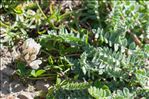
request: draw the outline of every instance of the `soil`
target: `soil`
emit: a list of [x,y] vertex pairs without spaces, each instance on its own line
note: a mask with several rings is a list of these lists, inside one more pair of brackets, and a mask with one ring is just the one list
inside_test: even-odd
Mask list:
[[19,77],[15,75],[16,69],[15,69],[16,67],[14,63],[13,64],[13,59],[11,51],[5,46],[6,47],[1,47],[0,50],[0,85],[1,83],[0,92],[0,99],[34,99],[34,97],[38,96],[40,92],[41,91],[45,92],[47,91],[49,86],[48,82],[43,81],[39,80],[33,81],[35,82],[29,81],[26,83],[22,82]]

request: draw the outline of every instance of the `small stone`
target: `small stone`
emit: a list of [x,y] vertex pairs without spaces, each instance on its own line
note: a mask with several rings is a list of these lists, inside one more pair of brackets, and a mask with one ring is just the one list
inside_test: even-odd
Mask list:
[[15,70],[14,70],[11,68],[7,66],[2,66],[2,68],[0,70],[5,74],[9,76],[10,76],[14,74]]
[[27,88],[24,90],[30,92],[34,92],[35,88],[34,86],[29,84]]
[[32,94],[31,94],[28,92],[21,92],[17,97],[20,99],[34,99]]
[[25,89],[25,88],[22,83],[21,83],[14,81],[10,83],[10,91],[15,92],[19,92]]
[[8,81],[4,81],[4,78],[2,82],[1,80],[1,84],[0,93],[3,94],[9,94],[10,93],[9,88],[10,88],[9,83]]
[[7,95],[7,96],[0,98],[1,99],[19,99],[13,95]]
[[42,81],[37,81],[35,87],[37,90],[41,90],[47,92],[48,90],[49,84],[46,83]]

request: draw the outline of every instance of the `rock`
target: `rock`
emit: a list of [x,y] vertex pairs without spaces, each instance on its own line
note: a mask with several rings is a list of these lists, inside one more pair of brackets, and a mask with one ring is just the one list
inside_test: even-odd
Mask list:
[[27,88],[26,87],[25,91],[30,92],[34,92],[35,91],[35,87],[34,86],[29,84]]
[[4,47],[0,48],[0,53],[1,51],[0,58],[0,74],[1,72],[9,76],[13,74],[14,72],[14,70],[8,66],[12,63],[12,57],[10,52],[7,47]]
[[13,57],[11,53],[8,49],[7,47],[0,47],[0,53],[1,51],[0,56],[0,85],[1,83],[0,88],[0,99],[35,99],[32,97],[35,97],[35,95],[39,94],[35,92],[33,88],[32,87],[32,92],[29,90],[25,90],[26,88],[22,82],[21,83],[17,77],[16,77],[12,79],[12,77],[14,77],[15,67],[16,69],[15,65],[12,64],[13,60],[12,56]]
[[8,77],[2,74],[3,77],[2,78],[0,82],[1,84],[0,89],[0,93],[3,94],[9,94],[10,93],[9,88],[10,88],[9,83],[9,79],[7,78]]
[[11,68],[5,65],[4,67],[3,65],[1,69],[0,69],[2,72],[3,73],[9,76],[13,75],[15,72],[16,71]]
[[76,0],[72,1],[73,0],[69,0],[65,1],[67,0],[62,0],[61,5],[62,3],[62,10],[66,9],[71,10],[76,7],[80,5],[81,3],[81,1],[80,0]]
[[47,82],[41,81],[36,81],[35,87],[37,90],[41,90],[47,92],[48,90],[49,84],[45,83]]
[[13,92],[19,92],[25,89],[25,88],[22,83],[16,82],[18,81],[14,81],[10,83],[10,91]]
[[0,98],[1,99],[18,99],[16,96],[12,95],[8,95],[2,98]]
[[1,51],[0,56],[1,66],[8,64],[12,62],[12,56],[7,47],[4,47],[0,48],[0,53]]
[[34,97],[31,93],[27,92],[21,92],[17,97],[20,99],[34,99]]

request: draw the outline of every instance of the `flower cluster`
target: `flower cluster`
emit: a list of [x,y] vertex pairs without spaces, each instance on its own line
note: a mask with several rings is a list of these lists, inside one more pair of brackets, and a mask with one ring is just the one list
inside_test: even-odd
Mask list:
[[27,61],[27,63],[30,67],[34,69],[38,69],[40,64],[42,63],[42,61],[37,59],[36,59],[41,47],[41,45],[35,42],[35,40],[31,38],[30,38],[26,40],[21,47],[21,51],[18,51],[14,50],[13,55],[14,53],[14,57],[18,59],[18,58],[25,61],[26,63]]

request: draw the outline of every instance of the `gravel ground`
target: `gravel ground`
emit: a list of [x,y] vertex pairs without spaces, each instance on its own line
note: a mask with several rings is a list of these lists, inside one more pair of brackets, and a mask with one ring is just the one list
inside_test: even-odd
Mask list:
[[7,47],[4,47],[0,48],[0,81],[1,85],[0,90],[0,99],[32,99],[36,96],[38,96],[38,95],[41,90],[45,92],[48,90],[49,85],[48,83],[44,81],[38,80],[34,82],[30,82],[30,81],[25,84],[21,81],[19,79],[15,74],[14,76],[15,70],[15,65],[13,64],[13,60],[11,52],[9,51]]

